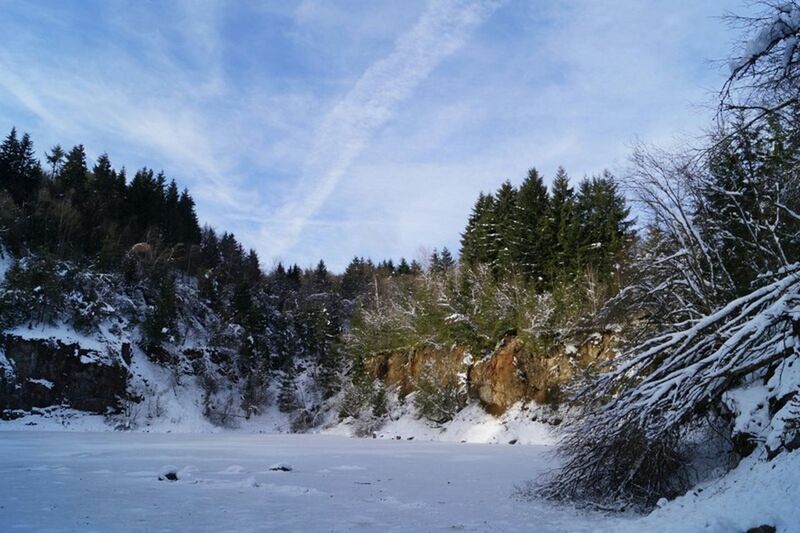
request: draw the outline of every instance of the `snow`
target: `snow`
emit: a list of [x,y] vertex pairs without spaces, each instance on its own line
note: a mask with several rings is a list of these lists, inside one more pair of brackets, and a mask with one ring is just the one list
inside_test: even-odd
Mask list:
[[20,326],[6,330],[2,333],[9,335],[16,336],[24,339],[37,340],[41,339],[48,340],[56,340],[66,345],[77,344],[83,349],[94,350],[102,353],[106,353],[107,345],[101,340],[91,336],[80,334],[70,327],[65,325],[54,325],[39,324],[31,328],[24,326]]
[[4,282],[6,274],[13,265],[13,260],[9,253],[5,249],[1,244],[0,247],[0,285]]
[[[108,531],[141,530],[178,531],[421,531],[444,530],[489,531],[591,531],[615,519],[539,501],[525,502],[512,498],[514,487],[550,465],[547,446],[501,446],[357,439],[318,435],[245,435],[228,433],[213,435],[122,433],[69,433],[5,432],[0,440],[0,507],[0,530],[85,530]],[[289,462],[293,467],[291,471],[271,471],[271,465]],[[175,472],[177,481],[158,480],[169,472]]]
[[[395,419],[390,420],[376,432],[376,438],[383,439],[419,440],[449,442],[486,443],[507,443],[513,441],[519,444],[552,445],[558,441],[552,425],[531,419],[538,414],[537,410],[528,410],[520,403],[514,405],[501,416],[496,417],[485,412],[478,404],[472,403],[460,411],[453,420],[441,425],[436,425],[419,418],[414,411],[405,412]],[[324,433],[351,436],[353,433],[352,426],[346,422],[329,429]]]
[[800,532],[800,452],[781,455],[769,463],[754,457],[747,458],[732,472],[720,479],[707,483],[672,501],[643,518],[619,527],[620,532],[640,532],[665,533],[703,530],[710,533],[721,533],[735,531],[744,531],[760,525],[774,525],[778,531],[789,533]]
[[54,383],[48,380],[44,379],[38,379],[30,378],[27,380],[30,384],[31,383],[37,384],[48,389],[52,389],[54,387]]
[[[663,502],[650,516],[603,514],[537,499],[526,501],[515,498],[515,488],[556,466],[552,447],[473,444],[347,438],[329,435],[267,435],[232,433],[206,434],[180,434],[113,432],[6,432],[0,437],[0,530],[190,531],[513,531],[714,532],[743,531],[761,524],[775,525],[780,532],[793,532],[800,521],[800,453],[783,454],[771,462],[750,458],[729,474],[670,502]],[[291,470],[271,470],[275,465],[288,466]],[[174,473],[177,480],[169,481],[166,474]]]
[[12,363],[5,355],[4,350],[0,347],[0,374],[4,373],[8,376],[14,376],[14,367]]
[[59,431],[64,432],[96,432],[111,431],[111,427],[104,416],[91,414],[66,407],[58,406],[53,406],[42,408],[34,408],[31,412],[13,420],[0,421],[0,433],[12,432],[23,430],[27,432]]
[[767,398],[766,385],[756,382],[748,386],[739,388],[726,392],[723,396],[723,400],[727,406],[735,415],[733,433],[746,433],[754,435],[760,434],[770,423],[767,407]]
[[746,46],[741,60],[732,64],[732,71],[741,68],[749,62],[757,59],[778,43],[784,41],[784,53],[781,66],[785,69],[789,65],[796,46],[796,35],[800,30],[800,7],[789,2],[782,4],[777,4],[776,8],[777,14],[769,21],[765,25]]

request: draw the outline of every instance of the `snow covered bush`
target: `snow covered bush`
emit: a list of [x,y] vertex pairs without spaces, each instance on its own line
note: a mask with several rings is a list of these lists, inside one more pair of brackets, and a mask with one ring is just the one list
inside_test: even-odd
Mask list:
[[62,278],[54,261],[41,258],[29,257],[15,263],[7,273],[0,291],[0,318],[3,327],[8,328],[18,325],[23,321],[30,320],[36,323],[50,324],[55,322],[63,305],[63,297]]
[[604,500],[630,500],[652,506],[659,497],[674,497],[687,488],[689,482],[688,461],[689,435],[709,418],[735,415],[734,439],[741,434],[755,445],[766,446],[770,454],[795,447],[794,434],[781,413],[789,414],[800,383],[796,369],[800,339],[800,265],[794,265],[770,283],[675,331],[669,331],[645,341],[620,357],[616,368],[583,392],[582,396],[603,399],[595,409],[569,429],[562,445],[567,461],[562,471],[550,482],[549,493],[556,497]]
[[81,332],[93,332],[100,322],[116,310],[107,303],[106,298],[118,289],[118,280],[115,276],[83,270],[73,263],[65,261],[57,261],[44,256],[31,255],[16,262],[9,270],[0,288],[0,326],[10,328],[22,324],[43,324],[52,325],[64,323]]

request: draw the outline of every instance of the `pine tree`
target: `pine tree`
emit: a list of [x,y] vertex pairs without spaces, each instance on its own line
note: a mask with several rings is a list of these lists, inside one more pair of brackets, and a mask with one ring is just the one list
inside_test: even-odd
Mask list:
[[397,268],[397,274],[403,276],[401,275],[406,275],[411,274],[411,268],[409,264],[405,258],[401,258]]
[[442,273],[444,270],[441,258],[437,248],[434,248],[429,258],[429,272],[434,273]]
[[489,263],[492,259],[489,254],[489,250],[491,242],[490,237],[494,232],[493,214],[494,200],[493,195],[480,194],[469,217],[466,228],[461,237],[460,260],[468,266],[474,266],[483,263]]
[[575,193],[569,184],[569,178],[563,167],[559,167],[551,187],[552,191],[548,208],[547,220],[551,252],[547,270],[548,276],[551,280],[574,272],[577,258],[577,235],[578,225],[576,219]]
[[83,145],[77,145],[70,150],[66,157],[65,162],[61,170],[58,183],[63,191],[68,192],[72,191],[74,197],[80,201],[84,196],[87,182],[88,169],[85,151]]
[[201,250],[201,263],[205,268],[212,269],[219,265],[220,257],[219,240],[214,229],[206,225],[201,232],[200,246]]
[[455,261],[449,249],[445,246],[442,250],[440,257],[440,267],[442,272],[447,272],[451,270],[455,265]]
[[7,190],[15,202],[20,203],[31,200],[39,186],[41,174],[41,169],[38,161],[36,160],[32,142],[27,132],[18,140],[16,130],[13,128],[0,147],[0,186]]
[[244,279],[248,281],[249,284],[255,285],[261,282],[263,275],[261,270],[260,263],[257,253],[252,248],[248,252],[244,262]]
[[177,209],[179,228],[178,234],[180,242],[187,244],[198,244],[200,241],[200,228],[198,218],[195,209],[195,203],[188,191],[188,189],[184,188],[178,201]]
[[347,266],[341,278],[340,291],[342,297],[348,300],[353,300],[365,292],[373,274],[371,266],[362,258],[354,257],[352,261]]
[[173,245],[181,241],[181,222],[179,218],[178,209],[179,194],[177,185],[175,180],[171,180],[165,191],[164,209],[161,215],[161,227],[164,240],[168,245]]
[[139,241],[158,237],[157,231],[153,234],[148,234],[148,229],[158,229],[163,213],[163,206],[165,199],[165,194],[163,186],[163,174],[158,180],[154,175],[153,169],[141,168],[134,176],[126,190],[126,216],[132,239]]
[[318,382],[325,399],[332,397],[340,388],[339,372],[341,361],[340,339],[342,331],[340,314],[336,308],[336,302],[332,300],[329,304],[323,305],[315,315],[315,321],[314,326],[316,339],[313,348],[319,364]]
[[787,198],[797,197],[798,191],[791,191],[789,179],[800,165],[800,135],[785,131],[784,127],[776,117],[764,123],[746,129],[743,118],[739,117],[724,142],[716,144],[710,158],[709,174],[702,184],[703,200],[698,207],[700,217],[699,224],[711,239],[725,244],[722,256],[725,270],[730,274],[736,293],[741,294],[750,289],[750,282],[758,273],[780,270],[800,255],[800,220],[777,206],[785,204]]
[[578,229],[578,259],[580,267],[590,267],[599,275],[601,280],[607,280],[613,273],[615,264],[628,244],[632,222],[629,218],[630,210],[614,178],[609,172],[605,171],[602,176],[583,180],[580,184],[576,199]]
[[145,339],[148,343],[157,345],[176,336],[175,323],[177,315],[177,305],[174,279],[170,274],[162,273],[157,278],[157,294],[144,322],[144,328]]
[[323,260],[320,260],[317,265],[312,274],[311,279],[313,290],[318,291],[326,291],[330,289],[330,277],[326,266]]
[[297,264],[293,264],[287,271],[286,279],[287,281],[287,287],[289,290],[296,291],[300,289],[302,282],[302,270]]
[[527,177],[520,186],[517,196],[517,214],[518,222],[515,228],[517,233],[513,243],[516,247],[515,258],[525,276],[539,283],[544,281],[545,267],[550,261],[551,248],[552,244],[547,231],[547,211],[549,199],[547,189],[535,168],[530,168]]
[[486,235],[490,244],[487,251],[488,261],[496,275],[503,275],[517,270],[518,251],[520,246],[519,239],[520,232],[518,216],[518,192],[507,179],[496,192],[492,213],[492,230]]
[[124,176],[121,180],[114,170],[107,154],[102,154],[98,159],[92,170],[90,185],[91,192],[87,201],[87,214],[91,221],[92,227],[115,222],[121,219],[125,197],[125,189]]
[[281,384],[278,399],[278,406],[280,411],[286,413],[297,411],[300,407],[297,395],[297,388],[294,367],[284,372]]
[[14,187],[15,175],[15,168],[19,153],[19,142],[17,135],[16,128],[13,128],[0,146],[0,186],[11,193]]

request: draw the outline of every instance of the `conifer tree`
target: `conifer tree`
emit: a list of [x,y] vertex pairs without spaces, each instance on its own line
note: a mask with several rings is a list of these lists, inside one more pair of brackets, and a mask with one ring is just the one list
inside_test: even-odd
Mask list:
[[434,248],[429,258],[429,271],[433,273],[438,273],[442,272],[441,259],[437,248]]
[[287,271],[286,279],[287,281],[287,286],[289,290],[296,291],[300,289],[302,281],[302,270],[297,264],[293,264]]
[[41,174],[41,168],[35,157],[33,146],[30,136],[26,133],[18,140],[16,130],[13,128],[0,147],[0,187],[5,188],[15,202],[20,203],[31,200],[38,188]]
[[563,167],[559,167],[551,187],[552,191],[548,205],[547,226],[551,251],[548,266],[548,276],[551,280],[570,273],[574,271],[576,259],[576,245],[578,225],[576,221],[575,206],[575,194],[569,183],[569,178]]
[[411,268],[409,264],[406,260],[405,258],[401,258],[397,268],[397,274],[400,275],[407,275],[411,273]]
[[179,194],[177,185],[175,180],[171,180],[165,191],[164,205],[164,209],[161,215],[161,220],[162,234],[166,243],[171,245],[181,241],[181,222],[179,217],[178,208]]
[[451,270],[455,265],[455,261],[449,249],[445,246],[442,250],[440,257],[440,268],[442,272],[447,272]]
[[586,179],[581,182],[576,198],[577,220],[579,225],[578,236],[578,259],[580,267],[591,267],[603,279],[609,279],[620,254],[628,244],[630,227],[634,224],[629,218],[630,210],[627,206],[625,198],[620,192],[614,177],[606,170],[602,176]]
[[92,227],[105,223],[107,225],[120,219],[123,209],[125,190],[124,176],[120,178],[114,170],[107,154],[102,154],[98,159],[92,170],[90,186],[91,191],[87,206],[87,214],[92,220]]
[[211,269],[217,266],[220,261],[220,257],[219,240],[214,229],[208,226],[205,226],[202,231],[200,243],[201,255],[201,263],[207,268]]
[[698,207],[704,218],[703,228],[709,239],[725,242],[721,259],[737,293],[750,290],[750,281],[759,273],[779,270],[800,256],[800,219],[780,207],[785,201],[780,198],[800,197],[800,191],[790,189],[790,178],[800,166],[800,135],[786,130],[777,117],[748,128],[743,123],[744,119],[738,116],[729,133],[725,133],[724,142],[717,143],[711,153],[708,176],[702,182],[703,201]]
[[344,272],[341,279],[340,289],[342,297],[349,300],[352,300],[364,293],[370,281],[372,274],[372,270],[367,262],[362,258],[354,257],[352,261],[349,263]]
[[180,241],[186,244],[198,244],[200,241],[200,228],[197,215],[195,209],[195,202],[189,194],[188,189],[184,188],[179,198],[177,206],[179,229],[178,233]]
[[67,155],[59,177],[59,183],[62,189],[66,192],[72,191],[75,197],[80,200],[84,195],[86,186],[88,170],[86,156],[83,145],[77,145],[71,149]]
[[496,275],[502,275],[516,270],[518,256],[520,228],[518,217],[518,192],[507,179],[496,192],[492,213],[492,225],[487,236],[490,243],[487,250],[487,258]]
[[144,330],[146,342],[158,345],[176,334],[174,329],[177,312],[177,304],[174,278],[167,273],[161,273],[157,278],[156,296],[144,322]]
[[286,413],[294,412],[300,408],[297,393],[297,388],[294,367],[284,372],[281,384],[278,399],[278,406],[280,411]]
[[545,265],[549,264],[552,243],[547,230],[548,193],[541,177],[535,168],[530,168],[528,175],[519,188],[517,196],[518,221],[516,227],[517,234],[513,243],[516,247],[516,259],[526,277],[540,283],[544,281],[545,271]]
[[248,252],[244,262],[244,278],[249,284],[254,285],[258,284],[262,279],[263,277],[258,256],[254,249],[250,249]]
[[469,266],[490,262],[489,252],[490,236],[493,232],[493,209],[494,199],[492,195],[487,195],[481,192],[469,217],[466,228],[461,239],[460,261]]

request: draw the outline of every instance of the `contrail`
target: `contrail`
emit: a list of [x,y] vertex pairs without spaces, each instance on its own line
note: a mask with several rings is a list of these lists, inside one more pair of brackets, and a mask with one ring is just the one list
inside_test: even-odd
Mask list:
[[501,2],[497,0],[430,0],[423,13],[413,27],[397,39],[392,52],[369,67],[353,87],[324,118],[304,164],[296,199],[287,203],[277,212],[275,219],[281,226],[279,231],[261,230],[275,256],[280,256],[295,245],[308,220],[316,214],[333,192],[338,182],[370,140],[395,114],[399,104],[409,97],[417,86],[446,58],[462,46],[471,32],[494,12]]

